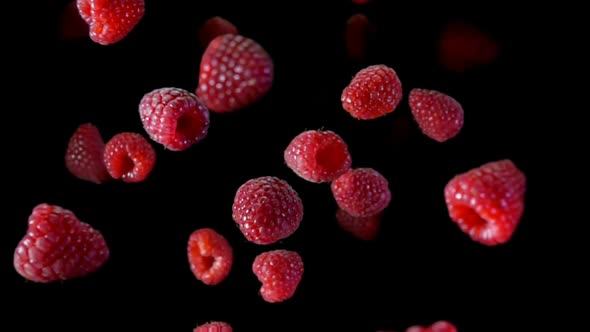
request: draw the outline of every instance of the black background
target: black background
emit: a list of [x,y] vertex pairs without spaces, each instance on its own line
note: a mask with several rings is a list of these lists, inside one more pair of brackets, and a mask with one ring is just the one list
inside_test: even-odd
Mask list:
[[[346,331],[402,330],[412,324],[429,324],[442,318],[454,322],[460,331],[517,331],[529,325],[527,312],[541,305],[534,283],[541,258],[535,202],[535,175],[530,155],[533,139],[526,128],[533,109],[523,97],[526,76],[523,51],[528,29],[517,12],[498,7],[405,4],[382,0],[361,7],[346,1],[320,9],[301,2],[248,2],[147,1],[145,17],[127,38],[114,45],[102,46],[87,40],[60,42],[57,18],[66,1],[44,2],[42,15],[26,23],[33,27],[27,34],[32,60],[20,68],[23,85],[17,100],[18,124],[26,124],[26,130],[15,138],[10,153],[18,186],[9,187],[12,204],[5,209],[7,229],[2,264],[10,268],[3,279],[13,309],[9,317],[25,316],[18,330],[144,330],[191,331],[194,326],[212,320],[228,321],[237,331],[300,331],[318,327]],[[261,102],[233,114],[212,114],[208,138],[185,152],[170,152],[153,142],[158,154],[155,168],[146,182],[131,185],[115,181],[99,186],[79,180],[67,173],[63,159],[68,139],[80,123],[93,122],[106,140],[122,131],[143,133],[137,107],[143,94],[160,87],[173,86],[193,91],[197,84],[201,50],[197,30],[206,19],[217,14],[236,24],[240,33],[259,42],[275,60],[275,80],[272,90]],[[300,180],[283,163],[282,152],[292,138],[305,129],[333,129],[348,142],[355,167],[373,167],[388,178],[393,195],[376,242],[365,243],[340,230],[334,220],[336,207],[327,184],[317,185]],[[111,258],[99,272],[81,279],[47,285],[25,282],[11,267],[12,252],[26,229],[26,220],[34,206],[44,202],[70,208],[82,220],[102,231],[111,249]],[[509,158],[528,175],[526,213],[511,242],[491,249],[473,242],[448,219],[442,188],[452,176],[487,162]],[[247,242],[231,219],[231,204],[237,187],[250,178],[269,175],[286,179],[304,200],[305,218],[294,236],[268,247]],[[358,70],[380,62],[397,70],[406,96],[394,113],[374,121],[353,120],[341,107],[339,94]],[[443,71],[436,62],[435,42],[441,28],[452,18],[472,22],[498,39],[502,53],[495,64],[460,75]],[[407,106],[407,93],[414,87],[438,89],[455,97],[465,108],[465,125],[460,135],[443,145],[424,137],[414,124]],[[278,247],[298,251],[305,261],[305,274],[294,298],[281,304],[265,304],[257,293],[259,285],[250,268],[255,255]],[[186,247],[189,234],[200,227],[212,227],[228,238],[235,251],[235,262],[229,278],[217,287],[205,286],[193,277],[188,267]],[[368,57],[362,63],[347,60],[342,34],[348,16],[358,12],[365,12],[378,29]]]

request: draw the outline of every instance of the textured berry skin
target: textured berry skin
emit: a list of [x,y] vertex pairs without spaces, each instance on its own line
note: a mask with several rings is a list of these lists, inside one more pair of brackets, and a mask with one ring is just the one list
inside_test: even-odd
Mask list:
[[340,228],[357,238],[366,241],[371,241],[376,239],[380,226],[382,214],[378,214],[366,217],[354,217],[342,209],[338,209],[336,215],[337,222]]
[[206,48],[212,40],[219,36],[227,34],[238,34],[238,30],[232,23],[225,19],[219,16],[215,16],[205,21],[199,31],[199,39],[202,47]]
[[105,144],[99,131],[94,125],[87,123],[79,126],[71,137],[68,143],[65,156],[65,163],[66,167],[70,173],[79,179],[99,184],[109,180],[111,178],[105,167],[103,159],[103,153],[105,148]]
[[231,326],[227,323],[223,322],[211,322],[206,324],[198,326],[192,331],[195,332],[233,332],[233,330]]
[[284,152],[284,159],[287,166],[303,179],[315,183],[330,182],[350,169],[352,161],[347,145],[341,137],[332,131],[327,131],[309,130],[298,134],[290,143]]
[[456,176],[447,183],[444,193],[446,203],[451,220],[457,224],[463,232],[467,234],[475,241],[485,245],[492,246],[505,243],[510,240],[518,225],[524,210],[524,199],[526,188],[526,178],[523,172],[509,159],[490,162]]
[[227,240],[220,234],[210,228],[203,228],[193,232],[189,237],[188,246],[188,258],[191,270],[197,279],[208,285],[216,285],[223,281],[230,273],[233,262],[233,249]]
[[250,105],[262,98],[271,89],[274,73],[274,64],[269,54],[255,41],[240,35],[226,34],[215,38],[209,44],[203,55],[200,66],[199,84],[196,90],[197,95],[212,112],[233,112]]
[[77,0],[77,6],[81,17],[88,23],[90,32],[90,38],[95,42],[102,45],[107,45],[116,43],[122,40],[128,35],[144,16],[145,10],[144,0]]
[[34,208],[29,218],[27,232],[18,245],[14,253],[14,267],[19,274],[28,280],[41,283],[47,283],[72,279],[86,276],[98,270],[107,260],[109,256],[109,249],[101,233],[89,225],[78,220],[74,213],[58,206],[46,204],[40,204]]
[[376,215],[383,211],[389,204],[391,200],[391,194],[387,179],[377,171],[371,168],[359,168],[352,169],[342,175],[331,183],[331,189],[337,205],[353,217],[367,217]]
[[293,297],[302,278],[304,270],[304,265],[301,257],[296,251],[280,250],[275,250],[259,254],[254,260],[252,268],[253,272],[261,283],[260,294],[265,301],[272,303],[282,302]]
[[438,43],[438,51],[439,61],[442,67],[451,72],[462,73],[476,67],[492,63],[499,56],[499,47],[496,41],[492,37],[470,24],[458,21],[454,21],[447,24],[444,28],[440,36]]
[[303,203],[296,191],[285,181],[270,175],[249,180],[238,188],[235,196],[232,209],[233,220],[236,222],[246,239],[254,243],[264,245],[271,244],[288,237],[297,230],[303,218]]
[[458,331],[455,326],[451,323],[447,321],[439,321],[429,326],[431,327],[423,327],[418,325],[412,326],[406,329],[406,332],[458,332]]
[[174,151],[178,151],[185,150],[202,140],[207,135],[210,122],[210,115],[208,110],[204,104],[194,94],[182,89],[176,88],[159,88],[144,95],[139,106],[140,117],[144,128],[152,140],[161,144],[168,149]]
[[125,182],[131,183],[144,181],[150,174],[155,164],[156,158],[156,154],[154,149],[148,141],[141,135],[137,133],[126,132],[120,133],[112,137],[106,145],[103,158],[108,172],[114,179],[121,179]]
[[345,32],[345,44],[348,56],[354,60],[361,60],[365,57],[367,50],[369,37],[374,31],[374,27],[370,22],[368,18],[365,14],[358,13],[353,15],[347,20]]
[[456,136],[462,128],[464,123],[464,112],[460,103],[452,97],[448,95],[435,90],[421,89],[411,89],[409,96],[409,105],[414,118],[424,135],[434,140],[442,143]]
[[402,85],[396,73],[393,69],[383,65],[373,65],[359,71],[353,78],[349,84],[343,91],[341,97],[342,106],[350,115],[357,119],[364,120],[369,120],[381,117],[393,112],[400,102],[403,96]]

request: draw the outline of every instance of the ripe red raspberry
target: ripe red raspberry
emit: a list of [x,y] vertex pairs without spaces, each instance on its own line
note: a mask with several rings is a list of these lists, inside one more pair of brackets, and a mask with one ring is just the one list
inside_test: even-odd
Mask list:
[[87,37],[89,34],[89,28],[87,23],[81,17],[78,11],[77,5],[75,1],[71,1],[63,9],[60,16],[60,24],[59,28],[60,34],[60,38],[63,40],[73,40]]
[[231,326],[227,323],[223,322],[211,322],[206,324],[198,326],[192,331],[195,332],[233,332],[233,330]]
[[202,47],[206,48],[212,40],[219,36],[227,34],[238,34],[238,30],[232,23],[225,19],[219,16],[215,16],[207,20],[202,26],[199,31],[199,39]]
[[275,250],[259,254],[254,260],[252,268],[253,272],[261,283],[260,294],[265,301],[272,303],[281,302],[289,299],[293,297],[302,278],[304,270],[304,265],[301,257],[296,251],[280,250]]
[[358,13],[353,15],[347,20],[345,34],[345,44],[348,55],[354,60],[362,60],[366,54],[370,35],[374,32],[375,27],[371,23],[366,15]]
[[412,89],[409,95],[409,105],[414,118],[424,135],[438,142],[444,142],[456,136],[460,131],[464,123],[464,112],[460,103],[452,97],[436,90],[418,89]]
[[233,262],[233,249],[227,240],[220,234],[210,228],[203,228],[193,232],[189,237],[188,246],[188,258],[191,270],[197,279],[208,285],[216,285],[223,281],[230,273]]
[[177,88],[158,88],[144,95],[139,106],[140,117],[144,128],[152,140],[161,144],[168,149],[174,151],[179,151],[187,149],[201,140],[207,135],[210,122],[208,109],[205,106],[195,95],[185,90]]
[[303,179],[314,183],[329,182],[346,172],[351,166],[352,160],[347,145],[341,137],[332,131],[308,130],[298,134],[290,143],[284,152],[284,159],[287,166]]
[[343,91],[341,98],[343,108],[352,116],[357,119],[366,120],[375,119],[386,115],[394,111],[401,100],[403,96],[402,85],[396,73],[393,69],[383,65],[373,65],[359,71],[353,78],[349,84]]
[[151,172],[155,164],[156,158],[155,150],[143,136],[137,133],[125,132],[113,136],[110,141],[106,144],[103,158],[108,172],[114,179],[121,179],[125,182],[131,183],[144,181]]
[[338,209],[336,215],[336,219],[339,226],[345,231],[357,238],[366,241],[371,241],[376,239],[380,226],[382,214],[380,213],[372,216],[364,217],[354,217],[342,209]]
[[18,245],[14,253],[14,266],[16,271],[25,278],[34,282],[46,283],[83,277],[95,272],[106,262],[109,256],[109,250],[105,240],[99,231],[95,230],[89,225],[81,221],[70,211],[54,205],[40,204],[34,208],[29,218],[27,232]]
[[80,179],[92,182],[98,184],[102,183],[110,179],[110,176],[106,169],[103,159],[103,155],[105,144],[99,131],[94,125],[87,123],[79,126],[69,140],[65,156],[65,161],[66,167],[72,175]]
[[511,238],[518,225],[524,210],[524,199],[526,187],[526,179],[524,173],[518,169],[512,161],[506,159],[487,163],[483,165],[456,176],[447,183],[444,192],[445,198],[450,217],[459,227],[475,241],[485,245],[492,246],[505,243]]
[[446,69],[453,72],[461,73],[479,66],[491,63],[499,56],[499,48],[497,43],[492,37],[470,24],[463,22],[456,21],[448,23],[441,33],[438,43],[438,54],[440,64]]
[[271,176],[267,176],[249,180],[238,188],[232,207],[233,219],[238,225],[245,238],[254,243],[264,245],[273,243],[288,237],[297,230],[303,218],[303,204],[298,194],[286,181]]
[[391,198],[391,194],[387,179],[377,171],[371,168],[357,168],[348,171],[332,182],[331,189],[337,205],[353,217],[366,217],[373,216],[380,213],[389,205]]
[[102,45],[107,45],[117,43],[128,35],[144,16],[145,10],[144,0],[77,0],[77,7],[82,18],[88,23],[90,31],[90,37],[93,41]]
[[197,95],[212,112],[233,112],[248,106],[262,98],[271,89],[274,73],[274,65],[270,56],[262,46],[253,40],[239,35],[227,34],[218,37],[210,42],[202,57],[200,68],[199,85],[196,90]]
[[458,331],[455,326],[451,323],[446,321],[439,321],[429,326],[431,327],[423,327],[418,325],[412,326],[406,329],[406,332],[456,332]]

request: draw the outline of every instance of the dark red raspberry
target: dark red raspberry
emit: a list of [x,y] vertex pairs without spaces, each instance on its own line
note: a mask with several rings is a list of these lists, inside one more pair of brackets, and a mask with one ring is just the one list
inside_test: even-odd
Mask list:
[[94,125],[87,123],[79,126],[69,140],[65,156],[65,161],[66,167],[72,175],[80,179],[92,182],[98,184],[105,182],[111,178],[104,165],[103,156],[105,145],[101,135],[98,129]]
[[188,258],[191,270],[197,279],[208,285],[216,285],[223,281],[230,273],[233,262],[233,249],[227,240],[220,234],[210,228],[203,228],[193,232],[189,237],[188,246]]
[[238,188],[232,207],[233,219],[238,225],[245,238],[254,243],[264,245],[273,243],[288,237],[297,230],[303,218],[303,205],[298,193],[285,181],[270,175],[249,180]]
[[87,38],[89,34],[89,27],[87,23],[81,17],[77,7],[76,1],[72,1],[67,4],[63,9],[60,16],[60,24],[59,28],[60,34],[60,38],[63,40],[74,40],[82,38]]
[[82,18],[88,23],[90,31],[90,38],[95,42],[104,45],[114,44],[122,40],[130,33],[143,17],[145,12],[145,7],[144,0],[77,0],[77,7]]
[[106,145],[103,158],[108,172],[114,179],[121,179],[125,182],[131,183],[144,181],[150,174],[155,164],[156,158],[156,154],[154,149],[151,145],[142,135],[136,133],[127,132],[114,135]]
[[511,160],[501,160],[488,163],[458,175],[449,181],[444,190],[445,198],[450,217],[459,227],[475,241],[485,245],[492,246],[505,243],[511,238],[519,223],[524,210],[524,199],[526,187],[526,179],[524,173],[518,169]]
[[144,95],[140,103],[139,109],[141,120],[146,131],[152,140],[161,144],[168,149],[174,151],[179,151],[187,149],[201,140],[207,135],[210,122],[208,109],[205,106],[194,94],[182,89],[176,88],[161,88],[152,91]]
[[439,62],[445,69],[453,72],[462,73],[476,67],[489,64],[496,60],[499,54],[499,47],[496,41],[489,35],[485,33],[475,26],[465,22],[453,21],[447,24],[442,31],[437,45],[438,49]]
[[303,179],[314,183],[329,182],[346,172],[351,166],[352,161],[348,149],[347,145],[341,137],[332,131],[327,131],[309,130],[301,133],[292,140],[284,152],[284,159],[287,166]]
[[95,272],[106,262],[109,256],[109,249],[101,233],[77,218],[73,212],[54,205],[40,204],[34,208],[29,218],[27,232],[18,245],[14,253],[14,266],[17,272],[25,278],[34,282],[46,283],[83,277]]
[[223,322],[211,322],[206,324],[198,326],[192,331],[195,332],[233,332],[233,330],[231,326],[227,323]]
[[207,20],[202,26],[199,31],[199,39],[202,47],[206,48],[212,40],[219,36],[227,34],[238,34],[238,30],[232,23],[225,19],[219,16],[215,16]]
[[412,326],[406,329],[406,332],[458,332],[458,331],[455,326],[451,323],[446,321],[439,321],[429,326],[431,327],[423,327],[418,325]]
[[217,37],[210,42],[203,55],[200,66],[199,85],[195,93],[212,112],[233,112],[250,105],[263,97],[271,89],[274,73],[274,65],[270,56],[262,46],[253,40],[239,35],[228,34]]
[[304,266],[301,256],[296,251],[280,250],[275,250],[259,254],[254,260],[252,268],[253,272],[261,283],[260,294],[265,301],[272,303],[281,302],[289,299],[293,297],[303,276]]
[[336,215],[336,219],[339,226],[345,231],[357,238],[366,241],[376,240],[380,226],[382,214],[378,214],[366,217],[354,217],[342,209],[338,209]]
[[401,100],[403,96],[402,85],[396,73],[393,69],[383,65],[373,65],[359,71],[353,78],[349,84],[343,91],[341,97],[342,107],[352,116],[357,119],[366,120],[375,119],[386,115],[394,111]]
[[332,182],[331,189],[337,205],[353,217],[366,217],[373,216],[380,213],[389,205],[391,198],[391,194],[387,179],[377,171],[371,168],[359,168],[357,169],[351,169]]
[[367,51],[369,38],[376,29],[365,14],[358,13],[351,16],[346,22],[345,37],[345,44],[348,56],[354,60],[362,60],[365,56]]
[[409,105],[414,118],[424,135],[439,142],[444,142],[456,136],[462,128],[464,123],[464,112],[460,103],[452,97],[436,90],[418,89],[412,89],[409,95]]

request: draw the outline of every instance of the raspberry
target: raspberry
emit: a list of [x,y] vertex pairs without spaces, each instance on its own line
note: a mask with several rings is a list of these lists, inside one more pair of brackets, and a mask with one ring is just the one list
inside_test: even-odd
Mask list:
[[60,16],[60,24],[59,28],[60,34],[60,38],[63,40],[73,40],[86,37],[89,35],[89,28],[87,23],[81,17],[78,11],[76,2],[72,1],[67,4],[63,9]]
[[233,330],[231,326],[227,323],[223,322],[211,322],[206,324],[198,326],[192,331],[195,332],[233,332]]
[[207,135],[210,122],[208,109],[205,106],[195,95],[185,90],[177,88],[161,88],[152,91],[144,95],[139,106],[140,117],[144,128],[152,140],[161,144],[168,149],[174,151],[178,151],[185,150],[202,140]]
[[351,168],[351,157],[349,153],[347,145],[341,137],[332,131],[323,131],[309,130],[301,133],[292,140],[284,152],[284,159],[287,166],[303,179],[314,183],[329,182],[333,180]]
[[452,97],[435,90],[419,89],[412,89],[409,95],[409,105],[414,118],[424,135],[438,142],[444,142],[456,136],[460,131],[464,123],[464,112],[461,104]]
[[102,45],[107,45],[117,43],[126,37],[140,21],[144,15],[145,9],[144,0],[77,0],[77,7],[82,18],[88,23],[90,31],[90,38],[95,42]]
[[375,119],[386,115],[394,111],[402,98],[402,85],[396,73],[393,69],[383,65],[373,65],[359,71],[353,78],[349,84],[343,91],[341,98],[343,109],[356,119],[366,120]]
[[110,176],[106,169],[103,159],[103,155],[105,144],[99,131],[94,125],[87,123],[79,126],[69,140],[65,156],[65,161],[66,167],[71,174],[80,179],[98,184],[102,183],[110,179]]
[[230,273],[233,261],[233,250],[230,244],[223,236],[212,229],[208,228],[203,228],[193,232],[189,237],[188,246],[188,258],[191,270],[197,279],[208,285],[216,285],[223,281]]
[[445,321],[439,321],[429,326],[431,327],[423,327],[418,325],[412,326],[406,329],[406,332],[456,332],[458,331],[454,325],[449,322]]
[[345,211],[341,209],[338,209],[336,216],[337,223],[342,229],[357,238],[366,241],[376,240],[379,229],[382,215],[378,214],[366,217],[353,217]]
[[353,217],[366,217],[373,216],[380,213],[389,205],[391,198],[391,194],[387,179],[377,171],[371,168],[357,168],[348,171],[332,182],[331,189],[337,205]]
[[265,301],[272,303],[281,302],[289,299],[293,297],[302,278],[304,270],[303,260],[297,252],[285,250],[275,250],[262,253],[257,256],[254,261],[252,267],[253,272],[261,283],[260,294]]
[[136,133],[127,132],[114,135],[106,145],[103,158],[108,172],[114,179],[121,179],[125,182],[131,183],[144,181],[151,172],[155,164],[156,159],[156,155],[155,151],[148,141],[141,135]]
[[450,217],[453,222],[457,223],[459,227],[475,241],[485,245],[492,246],[505,243],[511,238],[519,222],[524,210],[524,199],[526,187],[526,179],[524,173],[518,169],[510,159],[490,162],[456,176],[447,183],[444,192],[445,198]]
[[25,278],[33,282],[46,283],[83,277],[95,272],[106,262],[109,256],[109,250],[105,240],[99,231],[95,230],[89,225],[81,221],[70,211],[58,206],[46,204],[39,204],[33,210],[29,218],[27,232],[18,245],[14,253],[14,266],[16,271]]
[[215,16],[207,20],[202,26],[199,31],[199,39],[202,47],[206,48],[212,40],[219,36],[227,34],[238,34],[238,30],[232,23],[225,19],[219,16]]
[[457,21],[448,23],[441,33],[438,44],[438,54],[440,64],[447,70],[454,72],[461,73],[479,66],[491,63],[498,57],[499,52],[499,48],[495,40],[490,36],[481,31],[475,26],[462,22]]
[[226,34],[215,38],[209,44],[203,55],[200,66],[199,85],[195,93],[212,112],[233,112],[248,106],[262,98],[271,89],[274,73],[274,66],[270,55],[254,40],[236,34]]
[[238,225],[245,238],[254,243],[264,245],[273,243],[288,237],[297,230],[303,218],[303,205],[298,193],[285,181],[270,175],[249,180],[239,187],[235,196],[232,209],[233,219]]
[[347,20],[345,34],[345,44],[348,55],[354,60],[360,60],[364,58],[367,50],[369,35],[374,32],[374,27],[365,14],[354,14]]
[[370,2],[370,0],[352,0],[353,3],[360,5],[366,4]]

